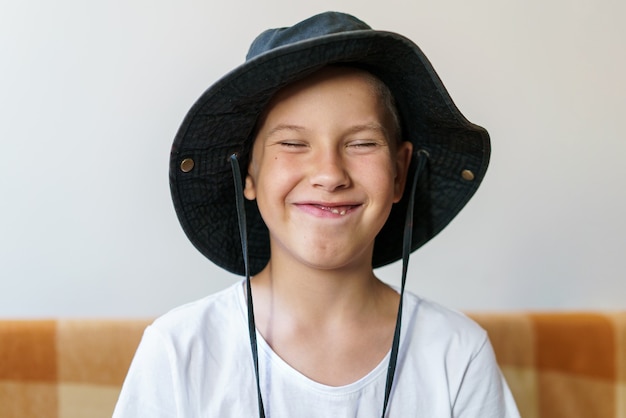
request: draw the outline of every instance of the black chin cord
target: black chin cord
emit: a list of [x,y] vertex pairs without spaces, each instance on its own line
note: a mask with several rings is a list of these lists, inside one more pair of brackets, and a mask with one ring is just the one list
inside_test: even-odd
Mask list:
[[[411,250],[415,193],[419,176],[425,165],[428,154],[425,150],[417,150],[417,166],[411,186],[407,208],[403,237],[402,266],[402,275],[399,306],[388,368],[382,416],[384,418],[387,408],[390,396],[396,368],[400,338],[403,301],[409,257]],[[246,279],[248,326],[250,341],[255,373],[258,399],[259,414],[260,418],[265,418],[265,414],[260,386],[257,339],[250,279],[246,220],[241,173],[236,155],[232,154],[230,158],[234,179],[238,219]]]
[[248,328],[256,381],[258,400],[259,414],[260,418],[265,418],[265,414],[260,386],[258,352],[258,348],[256,336],[256,329],[250,280],[247,233],[246,220],[241,173],[236,155],[234,153],[230,158],[234,178],[237,212],[245,271],[246,281]]
[[400,340],[402,316],[403,302],[408,265],[409,257],[411,251],[413,224],[414,205],[416,186],[420,175],[425,166],[429,154],[424,150],[417,150],[417,166],[411,186],[409,197],[407,204],[403,237],[402,264],[402,271],[400,297],[394,336],[391,350],[386,382],[385,395],[381,417],[384,418],[386,413],[395,374]]

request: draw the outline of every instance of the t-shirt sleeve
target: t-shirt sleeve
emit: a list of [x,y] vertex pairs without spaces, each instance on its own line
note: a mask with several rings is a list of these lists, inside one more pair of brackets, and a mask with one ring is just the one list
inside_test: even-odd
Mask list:
[[506,382],[498,366],[493,349],[487,337],[482,346],[469,363],[466,370],[453,407],[453,417],[458,418],[519,418],[520,416],[514,400]]
[[173,375],[171,348],[161,334],[153,326],[149,326],[145,331],[134,357],[123,385],[112,418],[134,418],[142,416],[159,418],[160,417],[178,417],[176,392]]

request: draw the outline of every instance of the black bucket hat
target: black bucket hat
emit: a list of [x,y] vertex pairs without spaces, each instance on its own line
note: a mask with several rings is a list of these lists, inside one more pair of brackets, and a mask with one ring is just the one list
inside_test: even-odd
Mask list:
[[[365,23],[347,14],[328,12],[314,16],[291,27],[267,30],[257,37],[251,46],[244,63],[226,75],[203,93],[187,114],[174,140],[170,163],[170,184],[175,209],[183,229],[196,248],[214,263],[233,273],[241,275],[245,273],[237,215],[233,174],[228,157],[237,153],[244,179],[247,170],[254,129],[258,116],[275,93],[283,87],[328,65],[341,64],[355,66],[370,72],[386,84],[396,99],[404,140],[413,142],[415,150],[422,150],[429,156],[416,188],[411,250],[416,250],[440,232],[458,213],[474,194],[486,172],[490,154],[489,136],[485,129],[469,122],[458,110],[425,55],[412,41],[396,33],[373,30]],[[372,266],[379,267],[402,258],[402,239],[407,196],[395,204],[385,225],[376,238]],[[257,274],[267,263],[270,257],[269,234],[254,201],[246,201],[249,261],[251,274]],[[408,176],[410,182],[416,167],[412,163]]]

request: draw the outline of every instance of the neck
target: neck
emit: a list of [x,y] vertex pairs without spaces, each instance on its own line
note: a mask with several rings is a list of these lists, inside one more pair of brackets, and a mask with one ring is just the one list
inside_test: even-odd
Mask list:
[[252,288],[257,329],[276,353],[294,368],[314,380],[331,385],[343,385],[354,381],[373,369],[387,353],[392,342],[399,300],[399,295],[375,277],[371,268],[357,268],[326,270],[281,265],[272,260],[267,267],[252,280]]
[[292,265],[270,261],[267,267],[252,280],[252,287],[258,328],[267,338],[274,327],[285,325],[285,321],[290,322],[289,326],[300,326],[316,328],[334,327],[342,323],[360,323],[375,318],[395,317],[398,299],[397,293],[376,278],[370,266],[344,268],[329,270],[317,269],[301,265]]

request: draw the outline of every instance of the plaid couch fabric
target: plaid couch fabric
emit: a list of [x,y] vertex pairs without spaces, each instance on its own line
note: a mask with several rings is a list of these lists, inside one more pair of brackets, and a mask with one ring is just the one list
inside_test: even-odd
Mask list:
[[487,330],[495,350],[498,361],[516,400],[521,416],[525,418],[626,418],[626,312],[610,314],[590,313],[477,314],[470,315]]
[[6,321],[0,321],[0,418],[86,418],[111,417],[115,403],[133,355],[148,321],[63,320],[37,321]]
[[[470,315],[488,331],[499,362],[524,418],[626,418],[626,312],[620,313],[475,313]],[[143,330],[150,321],[144,320],[107,320],[78,319],[24,321],[0,320],[0,418],[95,418],[111,416],[120,388]]]

